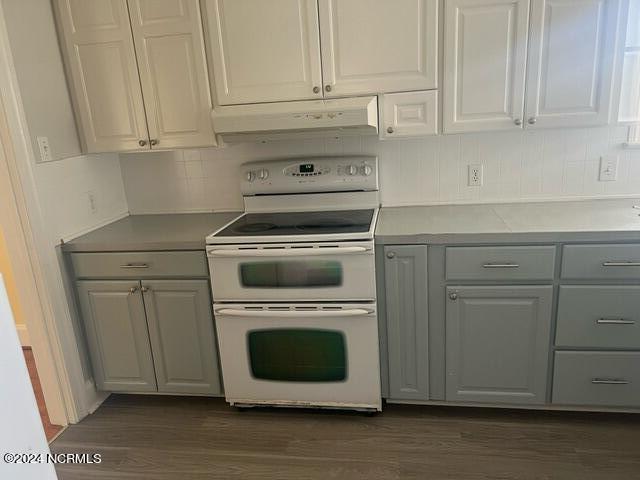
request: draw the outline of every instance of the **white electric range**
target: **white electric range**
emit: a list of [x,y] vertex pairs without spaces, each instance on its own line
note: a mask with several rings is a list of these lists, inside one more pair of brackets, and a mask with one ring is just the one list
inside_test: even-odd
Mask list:
[[247,164],[241,167],[245,214],[207,237],[207,253],[210,266],[216,323],[226,399],[233,405],[246,406],[265,405],[326,407],[369,410],[381,410],[381,402],[373,236],[379,207],[377,158],[373,157],[327,157],[281,160]]

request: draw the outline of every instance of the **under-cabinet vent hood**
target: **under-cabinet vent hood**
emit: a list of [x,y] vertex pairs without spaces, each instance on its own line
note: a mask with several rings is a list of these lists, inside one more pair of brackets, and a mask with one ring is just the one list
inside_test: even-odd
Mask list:
[[361,135],[376,135],[378,130],[377,96],[335,99],[224,106],[216,107],[212,113],[214,131],[227,143],[276,140],[295,138],[327,137]]

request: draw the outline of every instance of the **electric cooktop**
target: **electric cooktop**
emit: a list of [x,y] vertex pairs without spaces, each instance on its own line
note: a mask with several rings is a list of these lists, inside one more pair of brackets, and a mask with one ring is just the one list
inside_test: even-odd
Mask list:
[[370,230],[374,215],[374,209],[365,209],[363,210],[326,211],[302,212],[254,213],[245,214],[222,230],[216,233],[213,237],[249,237],[314,235],[366,233]]

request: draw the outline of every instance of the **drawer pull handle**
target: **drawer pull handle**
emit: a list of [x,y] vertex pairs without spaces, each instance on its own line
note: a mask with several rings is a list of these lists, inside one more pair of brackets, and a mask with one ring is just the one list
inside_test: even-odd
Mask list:
[[519,264],[511,263],[488,263],[483,265],[483,268],[519,268],[520,266]]
[[127,269],[142,269],[149,268],[149,265],[145,263],[127,263],[129,264],[120,265],[120,268]]
[[615,379],[599,378],[595,378],[590,382],[593,384],[597,384],[618,385],[626,385],[630,383],[629,381],[621,379]]
[[603,263],[603,267],[640,267],[640,262],[629,261],[619,262],[612,261],[608,261]]
[[612,325],[631,325],[635,324],[635,320],[626,320],[621,318],[615,319],[617,318],[601,318],[597,320],[596,321],[597,324]]

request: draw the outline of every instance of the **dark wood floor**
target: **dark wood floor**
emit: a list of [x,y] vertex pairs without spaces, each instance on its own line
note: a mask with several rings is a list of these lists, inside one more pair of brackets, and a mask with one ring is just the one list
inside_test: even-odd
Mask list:
[[62,430],[62,426],[51,424],[45,402],[43,393],[38,374],[32,349],[28,347],[23,347],[23,353],[36,399],[41,419],[47,440],[51,440]]
[[594,414],[386,405],[384,413],[371,417],[361,414],[270,409],[241,412],[229,407],[220,399],[176,397],[114,395],[94,414],[63,432],[52,444],[53,452],[100,453],[103,460],[100,465],[69,465],[56,467],[60,480],[111,479],[189,480],[194,479],[374,479],[521,480],[640,480],[640,415]]

